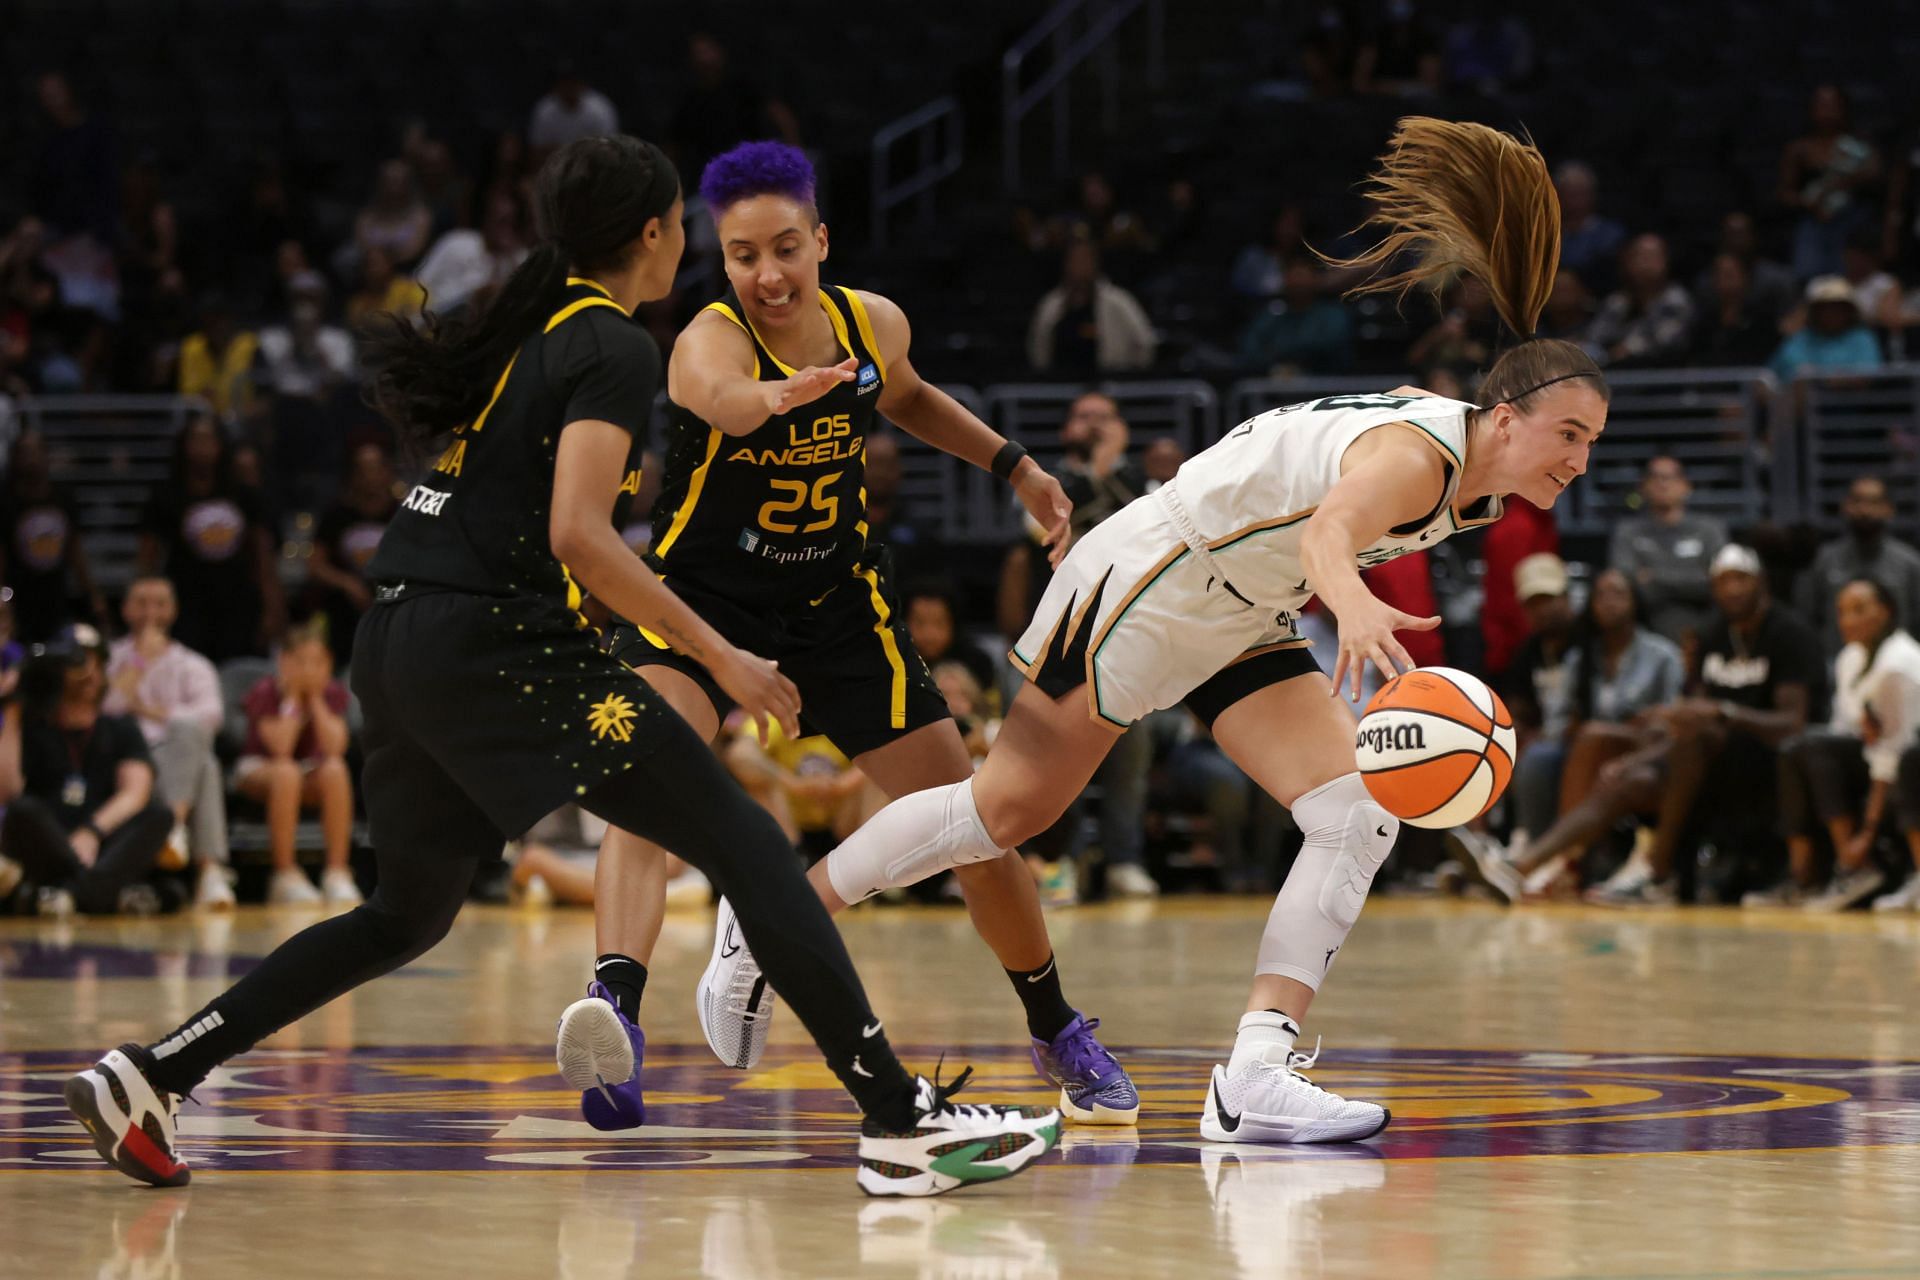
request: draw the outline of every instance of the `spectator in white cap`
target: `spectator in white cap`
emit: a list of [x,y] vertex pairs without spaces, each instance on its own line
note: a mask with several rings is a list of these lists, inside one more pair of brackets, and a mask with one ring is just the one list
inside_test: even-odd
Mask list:
[[1751,548],[1735,543],[1722,548],[1711,565],[1713,596],[1719,615],[1703,632],[1687,696],[1650,713],[1668,732],[1664,786],[1660,789],[1655,833],[1611,879],[1588,896],[1607,905],[1657,904],[1676,900],[1674,870],[1681,840],[1691,832],[1696,812],[1738,817],[1751,810],[1756,780],[1774,777],[1778,746],[1826,714],[1827,672],[1818,637],[1809,624],[1773,603],[1759,556]]
[[[1521,749],[1513,780],[1513,831],[1505,849],[1475,831],[1456,832],[1488,885],[1509,901],[1548,892],[1572,860],[1613,829],[1623,814],[1651,808],[1657,787],[1616,783],[1604,789],[1597,784],[1608,762],[1666,741],[1665,730],[1642,723],[1643,713],[1678,698],[1684,689],[1684,662],[1678,645],[1647,629],[1641,621],[1643,605],[1629,577],[1610,567],[1593,579],[1587,610],[1574,629],[1564,665],[1565,729],[1557,739],[1537,738]],[[1547,563],[1531,575],[1534,591],[1553,585],[1544,570],[1558,567]]]
[[1805,323],[1782,343],[1770,361],[1770,368],[1783,383],[1799,374],[1832,370],[1879,367],[1884,361],[1878,340],[1865,323],[1852,286],[1842,275],[1817,276],[1805,286]]

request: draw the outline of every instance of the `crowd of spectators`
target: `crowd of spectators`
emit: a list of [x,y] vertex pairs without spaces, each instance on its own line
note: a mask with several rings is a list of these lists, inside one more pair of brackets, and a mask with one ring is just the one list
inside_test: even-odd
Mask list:
[[[0,905],[56,912],[230,905],[235,894],[232,821],[250,822],[274,902],[354,902],[353,706],[341,678],[370,588],[363,574],[402,483],[388,431],[361,399],[355,330],[371,316],[480,308],[529,250],[531,174],[555,146],[622,126],[614,101],[563,63],[525,121],[473,156],[415,123],[366,172],[362,207],[329,216],[270,152],[256,158],[212,244],[182,225],[155,157],[119,151],[114,128],[59,71],[35,79],[39,132],[30,185],[0,228],[0,421],[11,437],[0,501],[5,667],[24,708],[0,738]],[[1476,586],[1454,547],[1406,557],[1371,573],[1376,591],[1422,616],[1471,595],[1474,622],[1405,638],[1421,661],[1474,665],[1507,690],[1525,733],[1512,796],[1485,822],[1434,845],[1413,837],[1389,884],[1444,888],[1457,865],[1512,900],[1577,891],[1621,905],[1721,897],[1822,906],[1914,902],[1906,849],[1920,857],[1920,649],[1901,627],[1920,605],[1920,553],[1887,532],[1897,516],[1883,481],[1861,479],[1837,514],[1847,531],[1803,564],[1782,552],[1780,530],[1733,529],[1693,511],[1683,462],[1660,456],[1592,565],[1566,562],[1551,516],[1520,502],[1469,553],[1485,562]],[[1778,378],[1899,361],[1920,314],[1914,162],[1855,128],[1840,87],[1813,88],[1803,134],[1784,140],[1772,204],[1727,210],[1717,229],[1629,226],[1609,213],[1606,165],[1559,157],[1563,256],[1540,332],[1581,343],[1607,368],[1766,366]],[[1089,168],[1056,206],[1010,207],[1010,250],[1029,266],[1029,321],[997,337],[1005,375],[1075,382],[1168,371],[1364,377],[1363,317],[1342,298],[1350,234],[1291,202],[1263,213],[1259,228],[1217,225],[1206,189],[1186,173],[1138,190]],[[1195,720],[1172,710],[1130,730],[1081,802],[1027,852],[1048,902],[1194,886],[1260,891],[1276,884],[1294,836],[1284,813],[1230,764]],[[935,517],[904,502],[897,445],[880,435],[868,447],[869,526],[893,551],[914,639],[978,755],[990,744],[1013,679],[997,656],[1045,588],[1046,560],[1030,538],[1004,548],[988,594],[953,576]],[[179,392],[198,403],[139,522],[136,577],[117,602],[97,582],[74,498],[55,482],[46,438],[7,422],[7,399],[95,391]],[[1364,36],[1325,22],[1299,52],[1308,93],[1425,96],[1462,83],[1488,91],[1529,74],[1525,25],[1493,19],[1430,32],[1404,3]],[[827,745],[732,737],[726,760],[804,849],[820,851],[872,813],[878,793]],[[1171,477],[1185,456],[1176,438],[1136,439],[1113,397],[1089,390],[1067,409],[1057,442],[1080,533]],[[663,136],[690,186],[706,158],[750,136],[806,142],[794,109],[735,68],[720,41],[696,34],[686,46],[686,87]],[[1463,277],[1384,359],[1442,394],[1465,395],[1505,340],[1485,288]],[[717,248],[698,199],[688,199],[689,251],[674,295],[641,316],[664,345],[718,287]],[[592,892],[529,840],[514,877]],[[1759,770],[1779,773],[1780,813],[1725,802]],[[1216,326],[1170,343],[1171,319],[1204,300]]]

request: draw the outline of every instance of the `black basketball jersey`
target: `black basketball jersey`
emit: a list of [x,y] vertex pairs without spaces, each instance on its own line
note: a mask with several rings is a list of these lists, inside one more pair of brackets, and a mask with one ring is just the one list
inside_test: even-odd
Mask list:
[[[670,402],[662,490],[655,507],[650,562],[661,571],[748,606],[777,607],[815,599],[845,578],[866,550],[864,447],[887,376],[866,308],[852,289],[822,287],[818,295],[843,350],[856,361],[856,376],[814,401],[773,417],[746,436],[727,436],[681,406]],[[778,381],[796,372],[773,356],[751,326],[732,289],[724,299],[707,306],[741,328],[752,344],[759,380]]]
[[[508,362],[481,413],[457,431],[426,477],[405,497],[367,571],[375,582],[437,585],[481,594],[547,597],[578,610],[582,594],[569,572],[551,553],[549,526],[559,434],[569,423],[585,420],[607,421],[634,434],[630,459],[638,456],[659,382],[661,356],[654,341],[596,282],[570,277],[564,302]],[[637,462],[629,460],[623,482],[624,495],[638,489]]]

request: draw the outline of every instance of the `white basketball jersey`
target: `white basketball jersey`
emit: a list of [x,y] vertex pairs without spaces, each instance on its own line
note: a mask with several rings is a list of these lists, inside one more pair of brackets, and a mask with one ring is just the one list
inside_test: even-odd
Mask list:
[[1314,592],[1299,559],[1300,540],[1308,518],[1340,479],[1343,454],[1361,434],[1389,423],[1408,423],[1447,461],[1447,484],[1439,502],[1425,520],[1396,528],[1356,555],[1362,570],[1434,544],[1463,529],[1493,523],[1503,514],[1500,499],[1490,498],[1463,512],[1458,502],[1472,404],[1434,397],[1355,394],[1328,397],[1265,411],[1234,428],[1217,443],[1188,460],[1161,493],[1171,491],[1176,517],[1182,510],[1237,593],[1260,606],[1295,613]]

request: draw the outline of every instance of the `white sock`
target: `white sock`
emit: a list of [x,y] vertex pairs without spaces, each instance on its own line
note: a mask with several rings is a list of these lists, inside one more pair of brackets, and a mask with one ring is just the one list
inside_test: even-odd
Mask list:
[[1257,1060],[1283,1066],[1300,1034],[1300,1027],[1290,1016],[1271,1010],[1245,1013],[1239,1021],[1236,1039],[1227,1070],[1229,1076],[1237,1075],[1246,1065]]
[[828,856],[827,873],[835,893],[850,906],[888,888],[903,888],[951,867],[992,859],[1006,852],[993,844],[975,806],[972,779],[903,796],[885,807]]

